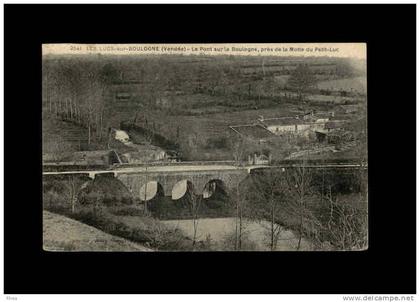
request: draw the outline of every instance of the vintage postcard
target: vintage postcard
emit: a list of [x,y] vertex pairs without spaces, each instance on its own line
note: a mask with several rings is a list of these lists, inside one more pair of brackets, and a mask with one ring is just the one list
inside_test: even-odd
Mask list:
[[274,44],[44,44],[42,51],[42,72],[43,226],[43,249],[49,251],[130,251],[134,252],[197,251],[354,251],[368,249],[368,196],[366,43],[285,43]]

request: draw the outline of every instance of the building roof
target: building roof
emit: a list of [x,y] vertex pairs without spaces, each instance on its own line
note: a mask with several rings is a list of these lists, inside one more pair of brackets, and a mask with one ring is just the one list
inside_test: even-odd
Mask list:
[[325,129],[335,129],[340,128],[342,127],[344,123],[343,121],[333,120],[334,121],[329,121],[325,123]]
[[254,125],[249,125],[231,126],[231,129],[240,134],[248,137],[254,139],[258,139],[271,138],[276,137],[274,134],[262,126],[257,124],[252,124]]
[[282,117],[280,118],[272,118],[264,119],[260,121],[261,123],[268,127],[268,126],[287,125],[294,125],[298,123],[302,123],[302,121],[294,117]]
[[316,120],[319,118],[315,118],[310,120],[305,120],[289,117],[285,118],[277,118],[267,119],[260,121],[263,125],[267,127],[272,126],[283,126],[300,125],[321,124],[325,122]]

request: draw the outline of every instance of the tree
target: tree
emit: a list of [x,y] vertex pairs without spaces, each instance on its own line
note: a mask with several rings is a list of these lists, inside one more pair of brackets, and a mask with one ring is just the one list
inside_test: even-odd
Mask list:
[[310,170],[305,166],[305,161],[300,166],[291,168],[285,170],[285,176],[287,181],[288,187],[288,201],[287,206],[289,213],[298,217],[298,231],[299,237],[297,246],[297,250],[299,250],[301,246],[301,242],[305,231],[304,227],[307,222],[312,220],[312,214],[310,210],[307,206],[308,199],[314,196],[312,189],[312,174]]
[[342,185],[336,174],[328,175],[322,179],[321,190],[320,212],[323,215],[318,215],[320,237],[317,241],[327,242],[336,249],[345,250],[360,250],[367,246],[367,222],[368,215],[367,200],[366,171],[355,169],[348,177],[351,182],[346,186],[356,187],[357,191],[344,192],[340,187]]
[[240,184],[237,184],[236,188],[232,191],[230,195],[231,195],[234,202],[235,212],[235,225],[234,242],[234,246],[235,250],[243,250],[244,241],[247,239],[245,234],[248,223],[252,217],[252,210],[250,206],[249,201],[246,197],[242,188],[240,188]]
[[84,67],[85,69],[84,77],[85,79],[85,83],[84,87],[85,95],[83,104],[82,108],[85,113],[85,118],[86,126],[88,129],[88,146],[91,142],[93,129],[97,134],[102,131],[100,123],[101,117],[103,115],[104,105],[104,95],[105,85],[101,81],[101,76],[98,70],[93,66],[88,65]]
[[241,137],[240,137],[233,142],[232,147],[232,152],[235,163],[237,166],[241,166],[242,164],[243,157],[245,152],[245,143],[243,138]]
[[266,170],[261,174],[250,179],[252,180],[248,190],[247,198],[254,208],[253,209],[254,217],[263,222],[268,221],[270,222],[269,229],[269,233],[270,237],[269,244],[272,251],[276,250],[278,240],[280,236],[282,229],[278,223],[279,215],[282,211],[283,205],[286,201],[287,184],[284,172],[277,170]]
[[316,78],[315,77],[312,73],[308,65],[300,64],[295,68],[297,69],[293,70],[288,80],[287,85],[287,86],[291,88],[297,92],[299,96],[299,99],[302,100],[302,94],[310,88],[314,86],[316,82]]
[[328,219],[322,221],[325,240],[331,243],[335,248],[343,250],[360,250],[366,248],[367,244],[368,236],[367,232],[368,228],[367,203],[359,198],[361,197],[356,194],[346,198],[344,196],[332,195],[331,186],[324,198],[324,202],[328,203]]
[[187,190],[186,194],[189,210],[192,217],[193,223],[193,239],[192,237],[193,243],[192,241],[193,250],[195,249],[197,241],[197,235],[199,219],[199,214],[202,202],[202,195],[196,195],[193,190],[191,182],[187,182]]
[[338,78],[349,77],[354,76],[354,70],[350,63],[351,62],[347,59],[343,59],[336,62],[336,69],[335,71],[336,75]]
[[64,183],[65,189],[65,195],[71,208],[71,213],[74,213],[77,202],[77,198],[79,186],[79,182],[76,176],[72,175],[70,175],[66,180]]
[[[232,193],[233,198],[236,216],[235,223],[235,250],[241,250],[242,246],[242,240],[244,229],[244,214],[246,203],[246,199],[241,195],[241,191],[238,183],[236,187]],[[233,142],[232,147],[232,151],[235,163],[237,166],[241,166],[242,162],[245,152],[245,144],[244,140],[241,136]]]

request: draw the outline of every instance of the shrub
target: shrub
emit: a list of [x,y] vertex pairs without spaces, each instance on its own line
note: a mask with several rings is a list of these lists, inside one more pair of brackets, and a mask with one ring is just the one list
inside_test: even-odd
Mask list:
[[119,216],[143,216],[144,214],[144,207],[136,206],[115,206],[113,207],[109,207],[108,211],[114,215]]
[[165,225],[154,219],[149,217],[142,217],[140,222],[137,226],[133,226],[127,223],[121,218],[111,213],[104,207],[86,207],[82,210],[69,216],[82,222],[102,230],[103,231],[116,236],[122,237],[135,242],[160,250],[182,250],[191,249],[191,242],[180,230],[167,227]]
[[205,149],[225,149],[229,147],[229,139],[228,141],[227,137],[214,137],[216,138],[211,138],[207,139],[206,146],[205,144]]
[[[221,250],[234,251],[235,249],[236,238],[236,234],[235,232],[231,232],[231,233],[226,234],[219,246],[220,251]],[[253,251],[258,250],[258,246],[255,242],[251,241],[247,233],[243,231],[241,238],[241,245],[240,250],[247,251]]]

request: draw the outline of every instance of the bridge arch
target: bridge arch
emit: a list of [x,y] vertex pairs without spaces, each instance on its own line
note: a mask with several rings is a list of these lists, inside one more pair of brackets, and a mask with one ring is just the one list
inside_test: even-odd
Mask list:
[[216,209],[225,206],[228,200],[229,195],[227,186],[225,182],[221,179],[210,179],[205,185],[202,192],[203,201],[208,208]]
[[162,184],[155,180],[153,180],[145,183],[140,187],[139,196],[140,200],[143,201],[149,201],[157,197],[165,196],[165,192],[163,187]]
[[205,199],[207,199],[217,197],[217,195],[227,195],[228,193],[227,186],[225,182],[221,179],[210,179],[205,185],[202,192],[204,200]]
[[194,189],[194,185],[192,181],[188,179],[182,179],[173,185],[171,194],[172,200],[178,200],[184,197],[187,197],[189,193],[190,194],[195,194]]

